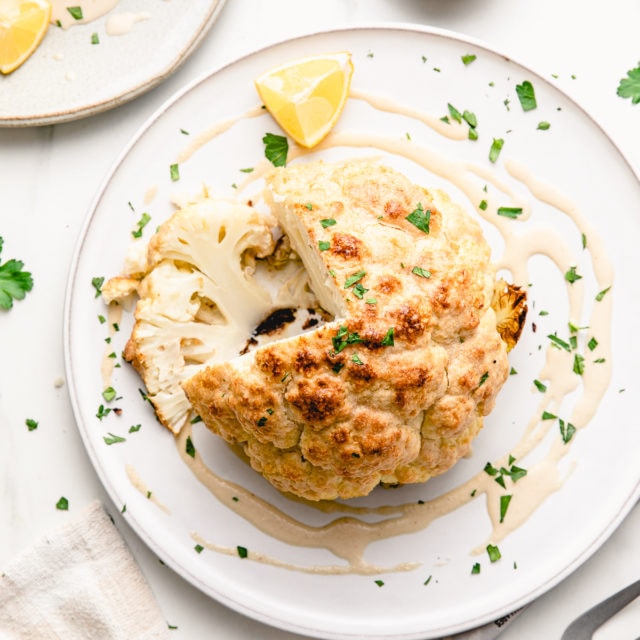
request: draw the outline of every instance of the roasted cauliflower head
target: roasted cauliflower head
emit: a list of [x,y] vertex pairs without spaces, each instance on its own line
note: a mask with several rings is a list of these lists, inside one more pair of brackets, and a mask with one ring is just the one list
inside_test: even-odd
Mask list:
[[[422,482],[447,470],[469,450],[509,373],[507,354],[520,332],[501,333],[495,307],[509,292],[518,298],[518,327],[525,321],[526,298],[514,285],[497,284],[489,248],[476,221],[443,192],[419,187],[396,171],[375,162],[355,161],[335,164],[316,162],[275,169],[267,178],[265,201],[309,276],[311,290],[330,319],[307,332],[265,343],[232,358],[213,356],[192,372],[179,357],[174,366],[189,406],[215,434],[244,449],[251,466],[280,490],[312,500],[359,497],[378,486]],[[215,233],[204,229],[197,245],[166,248],[166,242],[156,241],[158,256],[172,261],[170,268],[183,279],[200,277],[188,264],[203,269],[217,250]],[[195,316],[189,309],[204,299],[216,301],[227,323],[237,321],[215,293],[191,284],[190,295],[174,293],[185,288],[168,277],[161,285],[179,306],[158,314],[169,332]],[[129,353],[137,368],[167,341],[160,337],[146,352],[147,326],[160,327],[157,313],[147,320],[146,304],[139,311]],[[208,279],[234,292],[241,275],[220,265],[206,271]],[[196,335],[197,348],[213,354],[224,335]],[[164,297],[154,277],[141,289],[156,288],[158,298]],[[260,308],[263,314],[273,312],[273,299]],[[274,250],[266,244],[260,256]],[[197,246],[198,261],[189,252]]]

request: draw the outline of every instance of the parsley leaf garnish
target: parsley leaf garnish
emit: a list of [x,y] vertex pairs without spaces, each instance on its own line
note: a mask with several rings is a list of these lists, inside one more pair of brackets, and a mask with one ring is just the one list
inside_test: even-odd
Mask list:
[[492,163],[496,162],[499,156],[504,144],[504,139],[500,138],[494,138],[489,152],[489,159]]
[[[15,259],[11,259],[3,263],[0,262],[0,309],[7,310],[12,308],[13,304],[13,300],[22,300],[27,292],[31,291],[33,284],[32,276],[30,272],[23,271],[23,262]],[[0,254],[2,251],[3,239],[0,235]]]
[[640,103],[640,61],[637,67],[628,71],[627,73],[627,77],[620,80],[617,90],[617,95],[623,98],[631,98],[632,104],[636,104]]
[[533,86],[531,82],[525,79],[520,85],[516,85],[516,91],[523,111],[529,111],[534,109],[537,107],[537,103]]
[[499,207],[497,210],[497,215],[498,215],[512,219],[515,219],[524,212],[521,207]]
[[416,207],[405,219],[417,228],[427,234],[430,232],[429,227],[430,223],[431,211],[424,209],[422,203],[418,203]]
[[80,6],[69,6],[71,7],[66,7],[67,10],[72,17],[76,20],[82,20],[83,18],[83,14],[82,7]]
[[262,140],[265,146],[265,156],[274,166],[279,167],[286,166],[288,151],[288,142],[287,137],[270,133],[266,133]]

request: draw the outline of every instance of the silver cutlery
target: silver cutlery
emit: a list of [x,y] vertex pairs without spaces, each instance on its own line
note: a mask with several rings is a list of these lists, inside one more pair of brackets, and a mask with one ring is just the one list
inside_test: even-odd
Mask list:
[[595,631],[614,615],[634,600],[640,595],[640,580],[639,580],[624,588],[583,613],[570,624],[562,635],[561,640],[586,640],[590,639]]

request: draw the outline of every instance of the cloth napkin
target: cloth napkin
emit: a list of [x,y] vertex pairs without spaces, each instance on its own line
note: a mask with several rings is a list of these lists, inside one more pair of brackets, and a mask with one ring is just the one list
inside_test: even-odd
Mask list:
[[[166,640],[169,636],[168,626],[138,565],[101,503],[97,501],[90,503],[77,518],[42,538],[12,562],[0,576],[0,640]],[[516,612],[487,625],[440,640],[494,640],[520,612]]]
[[11,563],[0,576],[0,640],[163,640],[169,636],[168,626],[138,565],[101,503],[96,501],[89,504],[79,517],[40,539]]

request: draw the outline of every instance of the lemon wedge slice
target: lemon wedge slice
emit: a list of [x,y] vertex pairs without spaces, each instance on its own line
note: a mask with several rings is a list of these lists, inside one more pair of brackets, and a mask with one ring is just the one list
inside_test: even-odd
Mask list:
[[268,71],[255,80],[255,86],[264,105],[284,131],[299,144],[308,148],[315,146],[327,135],[340,116],[348,97],[353,69],[351,54],[347,52],[337,52],[298,59]]
[[42,40],[48,28],[52,9],[50,0],[0,0],[0,72],[7,74],[19,67],[35,50]]

